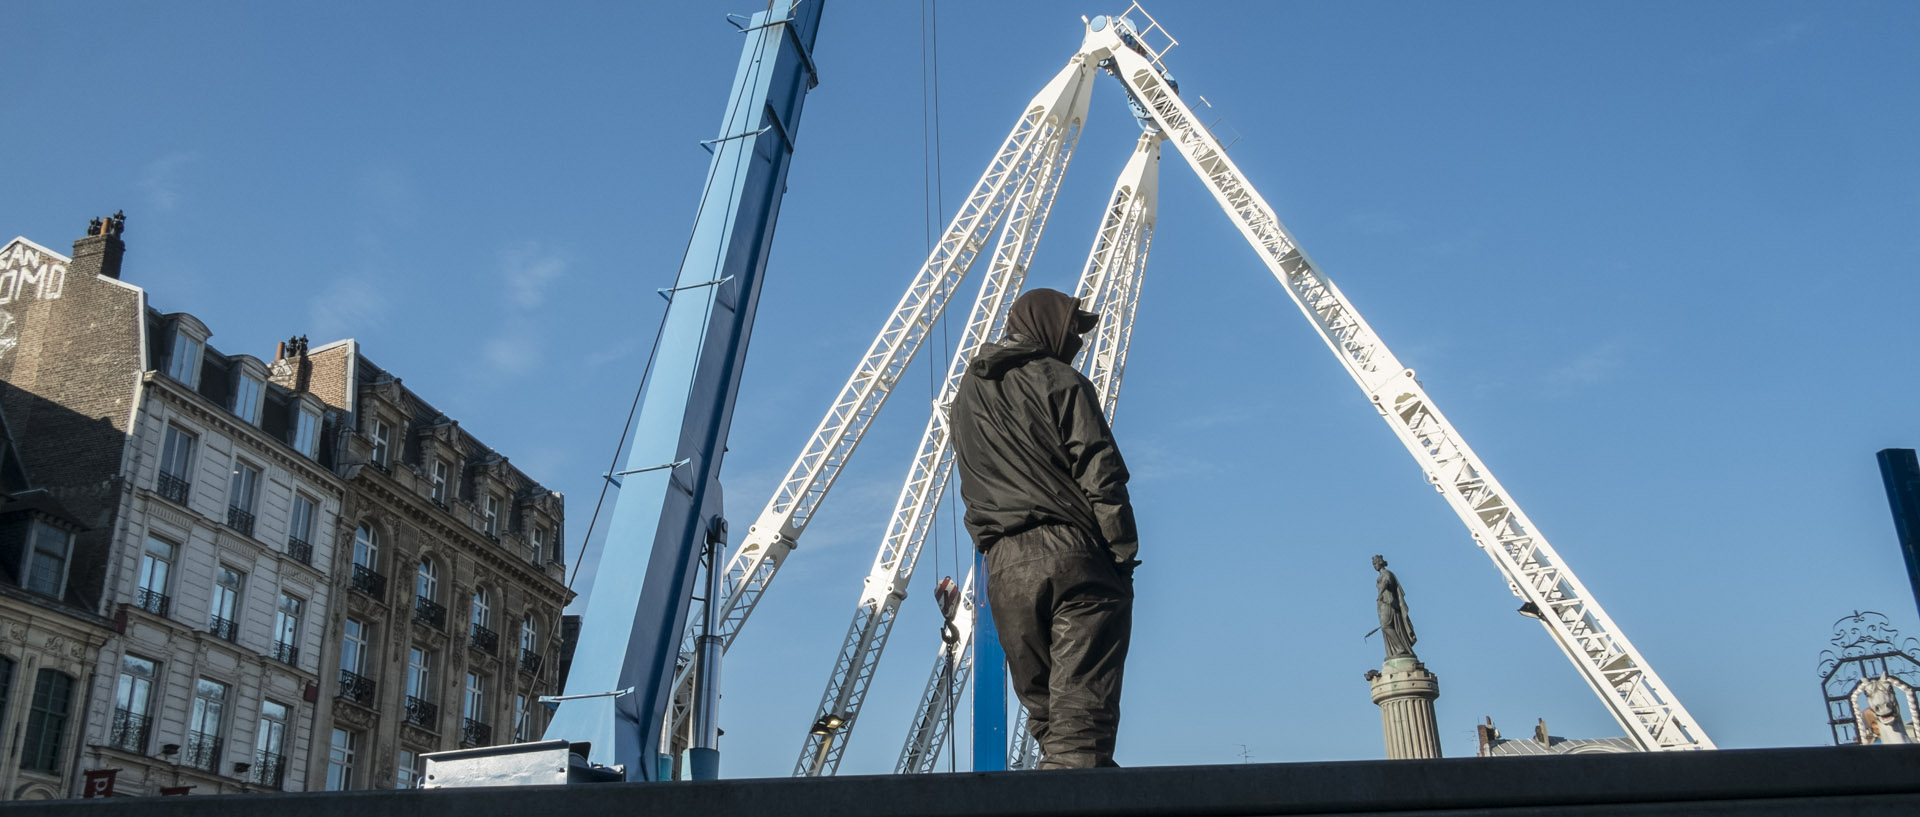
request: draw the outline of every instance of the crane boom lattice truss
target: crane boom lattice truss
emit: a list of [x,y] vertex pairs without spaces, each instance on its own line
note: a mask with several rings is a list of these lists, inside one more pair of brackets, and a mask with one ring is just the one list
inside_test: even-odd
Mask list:
[[[719,611],[724,644],[730,646],[934,322],[939,318],[996,227],[1010,221],[958,352],[958,362],[992,334],[1020,286],[1086,110],[1086,89],[1095,66],[1120,80],[1146,130],[1098,233],[1077,293],[1104,315],[1080,363],[1099,390],[1109,418],[1114,412],[1153,228],[1154,170],[1163,140],[1181,155],[1310,322],[1507,581],[1510,590],[1538,611],[1544,628],[1627,732],[1645,750],[1713,749],[1711,740],[1438,409],[1422,386],[1304,251],[1168,80],[1162,58],[1176,42],[1135,3],[1124,16],[1089,19],[1081,49],[1027,107],[727,567]],[[838,716],[844,724],[833,736],[809,736],[795,774],[829,774],[838,764],[952,466],[943,413],[962,367],[955,361],[948,375],[817,714]],[[900,772],[931,772],[948,729],[950,706],[972,671],[973,576],[969,576],[957,625],[962,635],[959,648],[942,647],[897,765]],[[685,716],[684,693],[693,673],[683,666],[670,725],[676,732]],[[1031,748],[1016,744],[1010,768],[1023,766]],[[1144,175],[1127,189],[1136,162]]]

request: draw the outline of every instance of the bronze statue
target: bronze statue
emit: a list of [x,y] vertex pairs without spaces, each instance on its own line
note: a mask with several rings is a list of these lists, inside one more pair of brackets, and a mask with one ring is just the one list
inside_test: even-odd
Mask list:
[[1387,562],[1382,555],[1374,555],[1372,561],[1374,568],[1378,571],[1377,590],[1377,609],[1380,625],[1378,631],[1382,634],[1387,658],[1417,658],[1413,649],[1417,638],[1411,622],[1404,591],[1396,576],[1387,567]]

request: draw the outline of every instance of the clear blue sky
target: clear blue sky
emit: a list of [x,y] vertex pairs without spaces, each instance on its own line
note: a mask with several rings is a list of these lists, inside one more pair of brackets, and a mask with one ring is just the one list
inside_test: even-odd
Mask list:
[[[1833,621],[1858,609],[1882,610],[1907,634],[1920,634],[1872,454],[1882,447],[1919,447],[1916,304],[1920,304],[1920,7],[1910,3],[1160,3],[1154,12],[1182,43],[1167,58],[1189,98],[1204,94],[1242,137],[1231,154],[1435,399],[1722,748],[1827,743],[1814,670]],[[567,499],[575,547],[592,507],[682,249],[741,41],[722,16],[755,4],[340,4],[12,2],[0,64],[0,232],[65,249],[92,216],[128,211],[126,274],[163,310],[195,312],[223,351],[266,355],[286,335],[360,338],[368,354]],[[1503,581],[1192,175],[1168,153],[1160,221],[1116,431],[1133,467],[1144,558],[1119,760],[1135,766],[1256,761],[1378,758],[1384,752],[1362,672],[1379,663],[1368,556],[1384,552],[1407,587],[1424,659],[1443,681],[1438,711],[1447,754],[1469,755],[1482,716],[1521,736],[1542,716],[1556,735],[1603,738],[1620,730],[1536,622],[1518,616]],[[756,515],[925,253],[920,12],[915,3],[833,0],[817,44],[821,82],[808,101],[724,475],[736,531]],[[789,774],[926,414],[925,366],[906,381],[728,659],[722,720],[728,776]],[[1081,14],[1118,12],[1095,2],[948,2],[939,10],[941,206],[949,215],[1025,101],[1078,46]],[[944,524],[923,565],[841,772],[890,772],[937,642],[930,579],[953,570],[954,527]],[[1105,80],[1030,285],[1071,289],[1107,191],[1136,133],[1118,88]]]

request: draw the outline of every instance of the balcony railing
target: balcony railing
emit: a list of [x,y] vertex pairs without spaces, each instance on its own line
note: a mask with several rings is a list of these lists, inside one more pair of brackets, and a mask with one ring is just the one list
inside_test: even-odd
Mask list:
[[384,590],[386,577],[363,565],[355,564],[350,585],[351,589],[376,599],[384,599]]
[[136,591],[134,606],[138,608],[157,615],[163,616],[167,615],[170,608],[170,596],[147,588],[140,588]]
[[260,752],[255,755],[254,762],[245,779],[255,784],[275,788],[281,788],[284,780],[285,760],[283,756],[274,753]]
[[405,718],[406,722],[432,730],[437,729],[438,717],[438,710],[437,705],[428,701],[409,695],[406,699],[406,707]]
[[376,687],[372,680],[348,670],[341,670],[340,675],[339,697],[347,701],[371,707],[374,701]]
[[109,741],[109,745],[129,752],[144,753],[151,726],[151,719],[147,716],[134,714],[124,709],[116,709],[113,720]]
[[156,492],[166,499],[182,505],[187,505],[190,489],[190,483],[182,478],[162,471],[159,475],[156,484]]
[[220,738],[200,732],[188,732],[183,763],[193,768],[209,771],[216,771],[220,758],[222,743]]
[[437,629],[445,629],[446,610],[444,606],[424,596],[416,596],[416,603],[414,609],[414,619]]
[[245,535],[251,536],[254,528],[255,518],[253,513],[239,508],[229,506],[227,513],[227,526]]
[[291,643],[276,641],[274,645],[272,654],[275,659],[291,665],[297,665],[297,660],[299,653],[298,647]]
[[478,624],[473,624],[470,636],[470,646],[489,654],[496,654],[498,647],[498,635],[490,629]]
[[215,615],[211,620],[208,628],[210,633],[224,640],[233,641],[237,640],[237,622]]
[[463,746],[485,746],[491,744],[491,728],[488,724],[469,718],[463,718],[462,742]]
[[532,652],[523,652],[521,656],[520,665],[520,671],[532,675],[538,675],[541,669],[544,660],[540,654]]
[[287,544],[287,552],[293,558],[303,564],[312,565],[313,544],[297,537],[290,537]]

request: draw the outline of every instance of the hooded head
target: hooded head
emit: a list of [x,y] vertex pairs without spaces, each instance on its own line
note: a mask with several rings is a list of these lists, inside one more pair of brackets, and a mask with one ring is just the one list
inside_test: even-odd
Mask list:
[[1070,364],[1083,345],[1081,335],[1096,326],[1099,315],[1080,309],[1077,299],[1060,291],[1042,288],[1026,292],[1011,307],[1007,321],[1008,334],[1023,336],[1040,345],[1050,357]]

